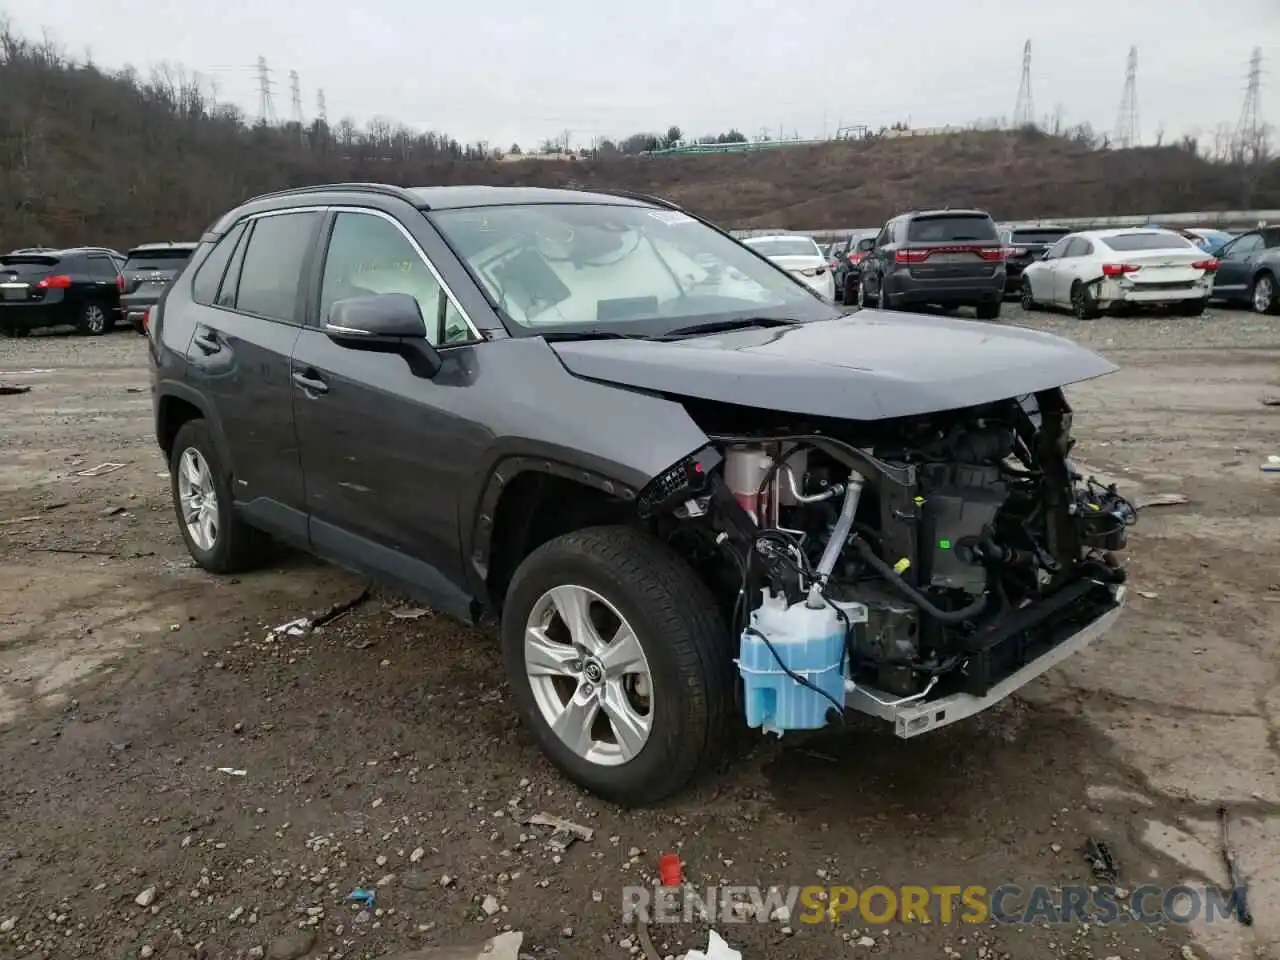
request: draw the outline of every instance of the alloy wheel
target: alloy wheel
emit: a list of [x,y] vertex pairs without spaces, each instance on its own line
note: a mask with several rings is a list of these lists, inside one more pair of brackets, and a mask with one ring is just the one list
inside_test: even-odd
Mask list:
[[209,465],[200,451],[194,448],[187,448],[180,457],[177,481],[183,521],[190,538],[200,551],[211,551],[216,544],[219,531],[217,495]]
[[88,331],[93,334],[98,334],[104,332],[106,324],[106,316],[103,308],[97,305],[88,305],[85,310],[85,326]]
[[652,676],[644,650],[633,628],[611,603],[593,590],[575,585],[562,585],[547,591],[535,603],[526,622],[524,648],[526,672],[534,700],[545,722],[563,743],[586,761],[604,766],[618,766],[633,760],[647,744],[653,725]]
[[1252,301],[1254,310],[1258,313],[1266,313],[1270,308],[1275,296],[1274,284],[1270,277],[1262,276],[1255,281]]

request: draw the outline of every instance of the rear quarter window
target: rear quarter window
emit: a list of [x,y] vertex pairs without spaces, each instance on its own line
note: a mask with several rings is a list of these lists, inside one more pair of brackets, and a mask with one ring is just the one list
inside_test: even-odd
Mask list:
[[977,215],[945,215],[941,216],[919,217],[909,221],[907,232],[907,242],[952,243],[983,241],[998,241],[998,236],[994,221],[989,217]]

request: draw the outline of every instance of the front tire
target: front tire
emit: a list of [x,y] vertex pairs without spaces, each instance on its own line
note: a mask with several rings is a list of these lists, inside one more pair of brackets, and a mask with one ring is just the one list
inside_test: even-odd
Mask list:
[[1034,299],[1031,283],[1024,278],[1021,284],[1020,301],[1022,309],[1026,311],[1033,311],[1037,305]]
[[230,470],[222,463],[206,420],[197,419],[186,422],[179,430],[172,447],[170,459],[171,492],[180,532],[191,556],[200,567],[212,573],[225,574],[240,572],[260,566],[267,557],[270,542],[266,535],[244,523],[235,513],[231,493]]
[[518,566],[503,604],[501,634],[504,660],[515,700],[540,749],[567,778],[602,798],[630,807],[652,804],[682,789],[718,757],[728,728],[734,687],[728,633],[711,592],[684,560],[659,541],[630,527],[594,527],[567,534],[538,547]]
[[998,320],[1001,314],[1002,306],[1002,301],[995,301],[993,302],[981,303],[975,306],[975,312],[977,320]]

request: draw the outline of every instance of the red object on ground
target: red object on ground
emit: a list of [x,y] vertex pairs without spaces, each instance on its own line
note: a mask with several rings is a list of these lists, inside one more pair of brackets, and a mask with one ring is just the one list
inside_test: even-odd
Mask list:
[[659,873],[661,886],[679,886],[682,882],[682,864],[678,854],[670,853],[661,856],[659,862]]

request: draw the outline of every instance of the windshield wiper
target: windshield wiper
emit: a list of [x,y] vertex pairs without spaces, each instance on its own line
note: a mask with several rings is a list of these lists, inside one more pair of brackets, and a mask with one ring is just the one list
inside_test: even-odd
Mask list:
[[646,340],[654,338],[641,334],[599,329],[586,329],[570,331],[550,331],[542,334],[543,339],[549,342],[562,342],[605,339],[621,339]]
[[683,327],[675,329],[652,339],[659,340],[673,340],[688,337],[754,328],[773,328],[799,325],[801,321],[767,317],[750,317]]

